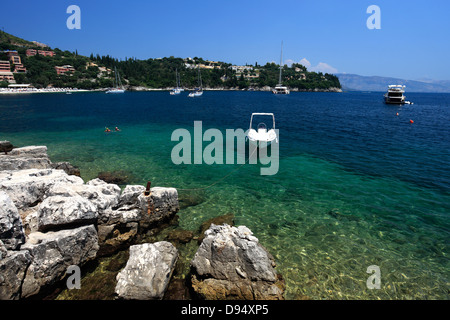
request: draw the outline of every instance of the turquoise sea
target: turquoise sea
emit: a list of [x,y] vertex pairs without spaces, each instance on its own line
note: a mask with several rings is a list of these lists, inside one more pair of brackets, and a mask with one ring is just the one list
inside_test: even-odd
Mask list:
[[[190,189],[203,188],[229,174],[227,178],[205,190],[179,191],[180,199],[195,198],[194,203],[179,210],[179,228],[196,231],[204,221],[214,217],[233,213],[236,225],[246,225],[276,259],[277,269],[286,281],[286,299],[339,299],[450,299],[450,94],[407,93],[407,99],[415,103],[401,107],[385,105],[382,100],[383,93],[292,93],[288,96],[276,96],[266,92],[206,91],[202,97],[191,99],[185,92],[178,96],[170,96],[168,92],[130,92],[120,95],[108,95],[103,93],[41,94],[0,96],[0,140],[10,140],[15,146],[46,145],[52,161],[69,161],[80,168],[84,181],[97,177],[100,171],[125,171],[129,177],[129,184],[145,184],[150,180],[152,185]],[[193,129],[194,121],[202,121],[203,129],[248,129],[251,112],[274,112],[280,137],[280,160],[278,174],[271,176],[260,176],[260,165],[174,165],[171,160],[171,150],[178,143],[171,140],[172,132],[178,128]],[[370,290],[365,284],[370,275],[366,268],[373,265],[379,266],[381,273],[381,288]],[[196,245],[184,251],[182,260],[189,261],[195,252]],[[122,131],[106,134],[103,129],[119,127]]]

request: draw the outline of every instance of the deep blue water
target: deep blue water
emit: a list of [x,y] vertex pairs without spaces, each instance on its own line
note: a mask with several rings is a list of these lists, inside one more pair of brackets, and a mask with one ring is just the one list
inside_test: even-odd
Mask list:
[[[449,298],[450,182],[450,94],[407,93],[408,99],[415,104],[402,106],[385,105],[382,100],[383,93],[293,93],[288,96],[277,96],[264,92],[205,92],[201,98],[187,98],[187,92],[171,97],[168,92],[126,93],[122,95],[106,95],[102,93],[46,94],[0,96],[0,140],[7,139],[17,145],[47,145],[53,161],[69,161],[80,167],[84,180],[93,179],[100,170],[127,170],[133,174],[133,183],[143,184],[150,179],[154,184],[181,188],[200,188],[208,185],[234,170],[238,172],[203,193],[204,203],[180,211],[180,227],[194,230],[206,219],[231,212],[235,215],[237,224],[246,224],[276,258],[279,270],[287,280],[287,298],[294,299],[304,294],[314,298]],[[232,165],[174,165],[169,157],[175,144],[170,138],[176,128],[192,129],[194,120],[203,121],[203,129],[248,129],[251,112],[274,112],[280,135],[280,170],[275,176],[259,176],[258,165],[248,165],[239,169]],[[368,290],[365,286],[367,267],[372,264],[381,265],[384,286],[378,291]],[[103,129],[119,126],[123,131],[105,135]]]

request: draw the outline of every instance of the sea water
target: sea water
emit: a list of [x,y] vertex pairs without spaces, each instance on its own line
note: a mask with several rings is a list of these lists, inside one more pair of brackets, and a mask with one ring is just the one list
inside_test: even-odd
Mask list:
[[[193,99],[187,97],[187,92],[174,96],[166,92],[127,92],[121,95],[107,95],[103,93],[0,95],[0,140],[10,140],[15,146],[46,145],[53,162],[68,161],[80,168],[82,177],[86,182],[104,171],[121,171],[127,174],[129,184],[143,184],[152,180],[152,186],[176,187],[181,198],[192,197],[202,200],[179,210],[179,229],[197,231],[204,221],[221,215],[234,214],[235,225],[246,225],[275,258],[278,272],[286,279],[286,299],[450,299],[450,293],[450,240],[450,94],[408,93],[408,99],[415,104],[402,106],[385,105],[382,100],[383,93],[292,93],[287,96],[273,95],[267,92],[238,92],[206,91],[203,96]],[[170,140],[172,132],[178,128],[193,129],[194,121],[202,121],[203,129],[218,128],[225,134],[226,129],[248,129],[252,112],[273,112],[279,132],[279,172],[272,176],[260,176],[260,165],[175,165],[171,159],[171,150],[178,143]],[[367,267],[377,265],[381,273],[380,289],[367,288]],[[188,263],[197,247],[192,245],[180,259]],[[221,181],[204,190],[182,190],[205,188],[216,181]],[[105,127],[109,127],[113,132],[105,133]],[[114,132],[116,125],[122,131]]]

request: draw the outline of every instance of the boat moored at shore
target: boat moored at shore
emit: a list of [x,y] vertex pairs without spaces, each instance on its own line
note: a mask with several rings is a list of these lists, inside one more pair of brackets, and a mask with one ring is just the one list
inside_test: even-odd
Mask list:
[[111,94],[124,93],[125,91],[125,90],[122,85],[120,78],[120,76],[118,73],[116,67],[115,69],[115,78],[114,87],[106,91],[107,94]]
[[273,94],[281,94],[285,95],[290,94],[290,90],[287,87],[282,85],[282,71],[283,67],[282,58],[282,49],[283,43],[282,41],[281,47],[280,66],[279,81],[278,83],[272,91]]
[[199,87],[194,89],[194,91],[190,92],[188,95],[188,97],[198,97],[203,95],[203,91],[201,77],[200,68],[198,71],[198,75]]

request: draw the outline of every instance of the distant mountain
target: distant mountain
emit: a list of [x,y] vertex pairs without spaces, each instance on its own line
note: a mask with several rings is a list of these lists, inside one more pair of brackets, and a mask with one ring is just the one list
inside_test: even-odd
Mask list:
[[339,78],[343,90],[366,91],[386,91],[388,86],[392,84],[398,84],[405,85],[408,92],[433,92],[450,93],[450,81],[438,81],[426,79],[426,81],[408,80],[388,77],[374,76],[362,76],[354,74],[344,74],[340,73],[335,75]]

